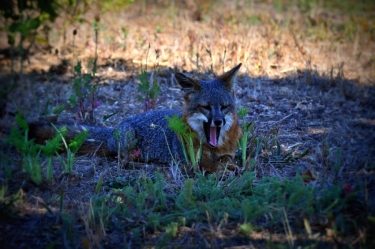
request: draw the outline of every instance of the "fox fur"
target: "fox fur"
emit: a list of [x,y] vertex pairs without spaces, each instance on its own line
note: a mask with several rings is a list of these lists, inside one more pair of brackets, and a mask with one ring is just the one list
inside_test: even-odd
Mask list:
[[[88,137],[77,153],[110,156],[118,155],[119,145],[121,153],[128,155],[133,151],[140,151],[139,155],[134,159],[145,162],[164,163],[171,163],[172,157],[183,162],[184,158],[181,142],[176,134],[168,128],[168,123],[166,116],[170,117],[176,114],[180,116],[183,120],[196,135],[193,139],[194,149],[198,150],[202,138],[202,156],[198,166],[209,172],[214,172],[228,164],[232,164],[239,139],[242,135],[242,131],[238,123],[234,92],[233,89],[236,75],[241,65],[240,64],[212,80],[206,81],[191,78],[181,73],[175,73],[175,79],[182,88],[184,95],[185,105],[182,112],[175,110],[164,110],[150,111],[130,118],[119,124],[117,128],[110,128],[80,124],[68,124],[58,123],[53,125],[57,127],[66,126],[68,131],[64,138],[68,141],[83,130],[88,130]],[[30,122],[29,127],[29,134],[37,143],[42,143],[56,135],[56,130],[51,124],[39,122]]]

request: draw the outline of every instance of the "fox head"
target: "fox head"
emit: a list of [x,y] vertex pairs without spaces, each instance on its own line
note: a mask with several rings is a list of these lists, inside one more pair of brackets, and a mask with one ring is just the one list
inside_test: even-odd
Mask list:
[[235,101],[233,87],[236,75],[242,64],[240,64],[212,80],[206,81],[193,79],[181,73],[176,73],[175,78],[184,91],[185,107],[183,115],[189,125],[209,146],[214,148],[222,146],[224,143],[224,137],[232,125],[237,125],[237,121]]

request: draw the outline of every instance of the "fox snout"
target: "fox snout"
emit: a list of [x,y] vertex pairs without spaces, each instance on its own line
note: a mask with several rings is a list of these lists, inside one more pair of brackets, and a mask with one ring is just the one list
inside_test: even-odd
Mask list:
[[225,125],[225,118],[219,117],[215,117],[212,119],[211,126],[215,126],[220,127],[224,125]]
[[212,108],[212,109],[208,116],[208,124],[209,122],[211,126],[221,127],[225,125],[226,121],[225,119],[225,115],[220,108],[216,107],[214,108]]

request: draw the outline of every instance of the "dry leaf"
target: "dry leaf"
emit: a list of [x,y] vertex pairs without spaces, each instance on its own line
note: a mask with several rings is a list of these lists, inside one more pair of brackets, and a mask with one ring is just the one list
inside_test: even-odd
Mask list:
[[313,173],[309,170],[308,170],[305,172],[300,174],[300,175],[303,179],[304,183],[308,183],[312,181],[316,180],[316,177],[314,173]]

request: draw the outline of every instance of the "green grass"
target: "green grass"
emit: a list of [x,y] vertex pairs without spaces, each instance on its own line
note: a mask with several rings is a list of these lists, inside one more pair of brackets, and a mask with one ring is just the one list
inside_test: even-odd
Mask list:
[[[158,243],[165,245],[169,240],[173,240],[179,227],[213,223],[216,228],[220,223],[230,224],[237,224],[236,229],[245,236],[250,236],[252,232],[257,231],[278,230],[282,227],[287,226],[282,233],[308,237],[311,233],[311,225],[321,225],[328,221],[330,229],[337,235],[351,234],[367,221],[354,221],[346,210],[355,202],[362,203],[356,199],[357,192],[350,193],[343,197],[341,186],[335,185],[328,189],[322,190],[312,186],[306,186],[301,177],[297,176],[291,179],[279,179],[275,177],[266,177],[257,182],[254,172],[246,172],[241,176],[220,181],[214,174],[206,176],[197,173],[194,178],[187,178],[183,184],[171,186],[162,175],[157,173],[153,180],[142,176],[131,185],[113,187],[113,194],[105,194],[94,198],[96,202],[91,202],[93,213],[98,212],[97,217],[105,218],[104,229],[120,229],[126,231],[136,231],[144,229],[160,232],[164,235],[159,238]],[[364,219],[371,218],[361,214]]]

